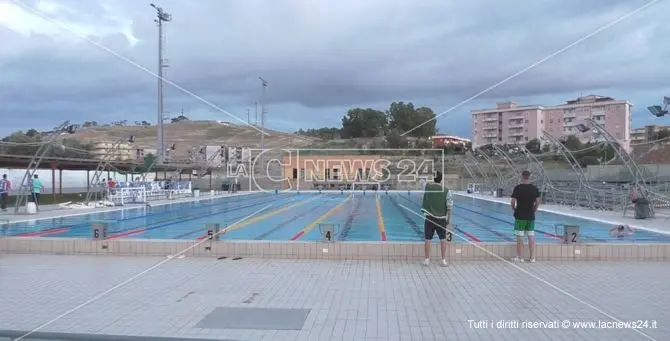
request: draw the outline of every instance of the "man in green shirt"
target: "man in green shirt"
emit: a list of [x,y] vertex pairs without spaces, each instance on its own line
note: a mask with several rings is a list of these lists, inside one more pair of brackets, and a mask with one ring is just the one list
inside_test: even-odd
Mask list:
[[451,220],[453,203],[450,192],[441,184],[442,180],[442,174],[438,171],[435,176],[434,183],[427,184],[424,191],[423,203],[421,212],[425,215],[424,236],[425,240],[424,245],[425,259],[423,263],[427,267],[430,262],[431,242],[436,232],[440,241],[440,245],[442,260],[440,266],[447,266],[448,244],[453,239],[453,233],[451,229]]
[[32,178],[31,185],[32,197],[36,205],[39,205],[40,194],[44,187],[42,182],[41,179],[39,179],[37,174],[35,174],[33,180]]

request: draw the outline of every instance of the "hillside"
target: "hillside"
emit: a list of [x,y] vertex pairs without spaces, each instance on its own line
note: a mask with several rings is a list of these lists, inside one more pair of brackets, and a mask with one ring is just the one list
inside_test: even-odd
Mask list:
[[[192,147],[204,145],[222,145],[260,148],[260,132],[252,127],[223,122],[211,121],[181,121],[176,123],[164,124],[164,130],[166,145],[176,144],[176,149],[172,157],[177,158],[186,157]],[[83,142],[110,141],[115,141],[126,135],[134,135],[138,148],[156,149],[157,130],[156,126],[96,126],[78,129],[73,137]],[[318,143],[319,139],[266,129],[264,140],[265,148],[274,148],[289,147],[298,148],[312,145]]]

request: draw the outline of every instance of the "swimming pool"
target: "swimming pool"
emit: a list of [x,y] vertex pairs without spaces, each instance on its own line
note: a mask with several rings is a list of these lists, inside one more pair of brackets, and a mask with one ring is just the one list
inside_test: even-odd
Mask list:
[[[340,241],[421,241],[423,237],[423,219],[419,215],[421,193],[388,193],[380,192],[378,196],[373,192],[351,194],[338,192],[322,193],[259,193],[150,207],[137,207],[107,212],[15,223],[4,226],[0,234],[6,236],[82,238],[91,238],[91,226],[93,222],[104,221],[108,223],[108,238],[113,239],[125,238],[144,239],[169,239],[196,240],[204,237],[206,223],[218,223],[222,227],[231,227],[221,239],[252,240],[278,240],[311,241],[322,240],[319,223],[336,224],[334,239]],[[455,196],[453,219],[457,232],[470,241],[481,242],[514,242],[513,223],[509,206],[478,199]],[[609,237],[610,225],[543,212],[538,212],[536,225],[537,242],[559,243],[562,238],[555,234],[555,224],[575,224],[581,226],[581,242],[670,242],[670,236],[640,230],[633,236],[620,239]],[[269,205],[266,209],[241,222],[244,218]],[[455,237],[454,242],[466,242]]]

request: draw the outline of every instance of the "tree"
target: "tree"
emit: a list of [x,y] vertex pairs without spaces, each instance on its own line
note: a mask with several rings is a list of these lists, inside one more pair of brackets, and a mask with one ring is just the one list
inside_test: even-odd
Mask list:
[[601,163],[600,162],[596,156],[586,155],[585,156],[579,157],[578,160],[577,160],[581,168],[585,168],[590,165],[598,165]]
[[409,132],[407,135],[415,137],[428,137],[436,135],[436,116],[432,110],[432,109],[425,107],[415,108],[413,103],[393,102],[387,112],[390,129],[396,129],[402,132]]
[[[424,139],[418,139],[416,142],[416,147],[420,149],[432,149],[433,146],[430,140]],[[462,148],[458,148],[461,149],[462,151]],[[459,147],[461,146],[459,145],[458,145]]]
[[466,151],[472,151],[473,147],[472,149],[472,142],[469,141],[465,143],[465,147],[464,145]]
[[533,139],[527,142],[525,146],[526,149],[532,153],[534,153],[536,154],[541,152],[541,143],[538,138],[533,138]]
[[402,136],[401,136],[399,131],[395,129],[391,130],[390,134],[386,136],[386,147],[389,148],[400,148],[407,147],[407,141],[406,137]]
[[143,164],[136,167],[135,166],[134,172],[139,173],[145,173],[151,170],[157,158],[154,154],[150,153],[144,156],[143,160]]
[[458,144],[448,144],[443,147],[443,148],[446,155],[464,154],[465,150],[465,146]]
[[27,136],[31,138],[35,138],[39,136],[41,134],[35,129],[30,129],[24,134]]
[[82,127],[86,128],[93,127],[97,126],[99,124],[95,121],[85,121],[82,125]]
[[552,148],[550,144],[546,144],[542,146],[542,152],[547,153],[549,153],[550,152]]
[[342,138],[373,137],[384,135],[384,134],[388,127],[387,118],[383,112],[369,108],[366,109],[356,108],[348,111],[346,116],[342,117],[342,127],[341,132]]
[[[30,156],[35,154],[43,141],[42,136],[36,129],[29,129],[25,134],[20,131],[15,132],[1,140],[9,143],[0,145],[0,154],[4,154],[26,156]],[[91,158],[90,151],[93,145],[89,143],[84,143],[76,139],[70,138],[65,138],[51,142],[53,143],[44,156],[49,157],[84,158]]]
[[571,151],[574,151],[582,149],[582,144],[578,137],[574,135],[568,135],[564,143],[567,149]]
[[9,142],[2,145],[2,154],[19,155],[23,156],[28,155],[34,155],[39,147],[38,143],[40,142],[41,138],[39,133],[29,136],[25,134],[21,131],[17,131],[2,139],[3,142]]
[[312,129],[306,129],[308,130],[299,129],[296,134],[304,136],[311,136],[320,138],[326,140],[330,140],[340,138],[341,132],[339,128],[329,127],[322,127],[324,128]]

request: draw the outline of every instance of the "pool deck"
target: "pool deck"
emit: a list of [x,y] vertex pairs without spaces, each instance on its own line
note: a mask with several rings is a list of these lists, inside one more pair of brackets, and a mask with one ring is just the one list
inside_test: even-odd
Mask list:
[[[0,255],[0,340],[10,335],[16,337],[41,326],[34,338],[78,337],[88,340],[164,340],[258,340],[291,341],[359,340],[363,341],[432,340],[670,340],[670,296],[666,295],[670,279],[666,262],[546,262],[515,264],[500,261],[464,262],[444,268],[434,265],[424,267],[413,261],[347,261],[190,258],[112,257],[24,255]],[[580,328],[572,324],[567,328],[560,327],[564,320],[575,322],[611,321],[612,317],[622,321],[646,321],[646,328]],[[555,322],[559,328],[523,328],[522,322]],[[520,322],[516,329],[494,324],[501,320]],[[301,317],[291,321],[288,315]],[[245,329],[232,329],[243,324]]]
[[[670,210],[657,210],[655,218],[642,220],[627,216],[623,216],[621,212],[599,211],[575,207],[571,207],[549,204],[542,204],[538,210],[550,213],[591,220],[611,225],[620,224],[626,224],[634,228],[670,235]],[[464,197],[473,198],[509,205],[511,199],[507,198],[499,198],[483,194],[470,194],[460,191],[454,191],[453,194]]]

